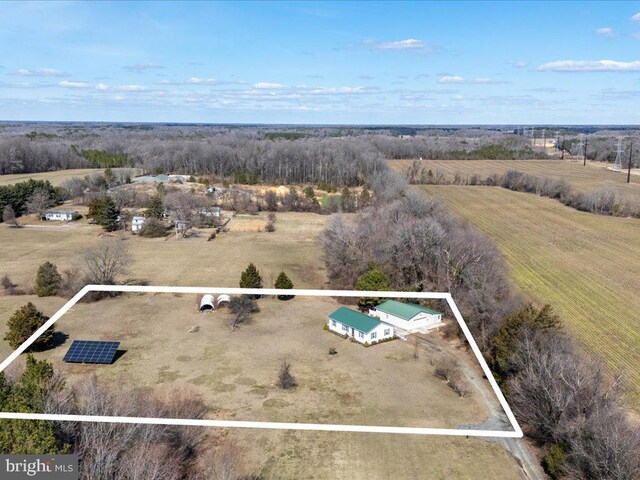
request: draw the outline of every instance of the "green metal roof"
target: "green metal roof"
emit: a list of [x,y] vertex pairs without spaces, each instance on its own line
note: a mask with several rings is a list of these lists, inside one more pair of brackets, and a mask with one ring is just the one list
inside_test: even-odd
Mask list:
[[329,318],[336,321],[360,331],[368,333],[380,324],[380,321],[375,318],[345,307],[341,307],[329,315]]
[[405,320],[410,320],[420,313],[427,313],[435,315],[441,315],[441,312],[423,307],[421,305],[410,303],[405,303],[394,300],[387,300],[376,307],[377,310],[396,316]]

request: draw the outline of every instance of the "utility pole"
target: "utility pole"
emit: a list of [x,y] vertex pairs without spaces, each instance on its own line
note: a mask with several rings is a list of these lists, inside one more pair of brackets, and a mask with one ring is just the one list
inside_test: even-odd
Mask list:
[[584,152],[583,162],[583,166],[586,166],[587,154],[588,138],[585,137]]
[[632,163],[633,147],[633,143],[631,140],[629,158],[628,163],[627,182],[628,183],[630,183],[631,169]]

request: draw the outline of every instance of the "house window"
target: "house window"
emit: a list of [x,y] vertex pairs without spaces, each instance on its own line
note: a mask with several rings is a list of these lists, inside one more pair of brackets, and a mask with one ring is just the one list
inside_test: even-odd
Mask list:
[[372,333],[371,334],[371,338],[372,340],[377,338],[377,334],[378,333],[374,332]]
[[360,338],[364,338],[364,333],[360,331],[358,333]]
[[385,329],[384,332],[384,336],[386,336],[390,335],[390,329]]
[[335,320],[331,320],[331,326],[335,327],[336,325],[336,324]]
[[343,324],[342,326],[342,330],[344,331],[348,331],[348,327],[347,326]]

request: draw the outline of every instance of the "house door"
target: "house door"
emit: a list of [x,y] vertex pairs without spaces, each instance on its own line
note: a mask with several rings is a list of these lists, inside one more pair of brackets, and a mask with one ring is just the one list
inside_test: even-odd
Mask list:
[[354,332],[354,328],[351,328],[351,336],[354,337],[355,337]]

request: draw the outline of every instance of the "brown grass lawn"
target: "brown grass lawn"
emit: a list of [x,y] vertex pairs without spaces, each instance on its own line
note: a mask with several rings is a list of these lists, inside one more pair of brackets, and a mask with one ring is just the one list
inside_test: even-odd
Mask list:
[[[367,348],[350,342],[323,330],[324,315],[337,307],[336,300],[326,297],[298,297],[286,302],[270,298],[259,299],[261,310],[250,323],[233,332],[223,323],[228,314],[224,309],[203,315],[195,312],[196,295],[130,294],[90,304],[78,304],[56,324],[59,331],[70,336],[64,345],[35,355],[47,359],[73,383],[85,380],[94,373],[103,380],[145,387],[162,394],[186,387],[200,393],[211,408],[210,417],[241,420],[441,427],[450,428],[486,420],[491,414],[475,389],[469,397],[460,398],[434,375],[429,359],[436,358],[436,351],[425,348],[416,361],[411,346],[399,340]],[[483,464],[483,474],[491,474],[492,478],[517,478],[517,466],[499,446],[478,440],[434,438],[392,435],[253,431],[232,430],[231,435],[247,448],[249,462],[269,478],[421,478],[428,472],[429,478],[476,478],[476,464]],[[111,366],[65,364],[62,359],[72,339],[120,340],[125,353]],[[282,359],[290,361],[299,387],[285,392],[273,385]],[[327,354],[332,345],[339,351],[334,357]],[[196,324],[201,328],[197,333],[187,333]],[[439,347],[454,350],[452,346],[440,341]],[[7,345],[3,345],[2,356],[8,353]]]
[[[615,189],[619,194],[640,199],[640,175],[631,175],[631,184],[626,184],[626,171],[624,174],[606,169],[603,164],[595,162],[588,162],[585,168],[580,161],[558,160],[422,160],[421,162],[427,169],[440,170],[451,180],[457,172],[466,177],[476,174],[483,178],[495,173],[502,174],[509,170],[515,170],[534,175],[566,180],[576,192],[589,192],[603,186],[609,186]],[[412,164],[413,160],[389,160],[391,167],[402,173]]]
[[550,303],[561,316],[563,321],[586,349],[596,354],[615,372],[623,372],[631,389],[628,400],[637,409],[640,405],[640,293],[640,220],[603,216],[577,211],[565,206],[554,200],[494,187],[424,186],[426,192],[440,196],[453,211],[479,228],[497,242],[511,270],[513,280],[520,291],[537,304]]
[[[133,279],[143,279],[154,285],[211,286],[237,286],[241,273],[249,262],[254,262],[262,273],[265,286],[272,286],[276,276],[282,269],[288,274],[297,288],[321,287],[326,281],[317,238],[329,217],[314,214],[296,213],[277,213],[276,232],[271,233],[263,232],[267,214],[262,213],[256,216],[242,215],[233,218],[229,224],[230,231],[218,235],[214,241],[206,242],[211,230],[202,230],[197,237],[177,240],[173,234],[166,239],[146,239],[127,232],[123,235],[135,260],[128,276]],[[39,265],[47,260],[56,264],[60,271],[70,267],[79,252],[104,240],[101,229],[84,221],[68,223],[39,221],[29,217],[24,217],[19,220],[27,226],[17,229],[0,223],[0,243],[2,250],[1,274],[8,274],[14,282],[24,286],[32,284]]]
[[102,169],[90,169],[72,169],[47,172],[23,174],[16,174],[0,175],[0,185],[8,185],[28,180],[28,179],[41,180],[49,180],[53,186],[57,186],[65,181],[74,177],[83,177],[92,173],[105,171]]
[[[37,355],[52,361],[56,370],[64,372],[70,383],[84,379],[92,372],[118,382],[127,381],[161,391],[190,387],[200,392],[218,417],[242,420],[358,424],[455,428],[461,424],[482,422],[491,415],[478,394],[460,399],[443,381],[436,378],[429,360],[436,358],[436,351],[425,351],[421,359],[413,360],[411,346],[400,340],[367,348],[324,331],[325,316],[340,306],[334,299],[327,297],[298,297],[288,301],[266,298],[259,300],[261,312],[255,315],[251,323],[232,331],[224,324],[229,311],[221,310],[202,315],[195,311],[196,295],[148,294],[131,294],[91,304],[79,304],[57,322],[58,330],[70,336],[66,344]],[[112,366],[66,364],[61,361],[72,339],[120,340],[126,353]],[[289,360],[300,386],[292,391],[284,391],[274,385],[282,360]],[[333,357],[327,353],[332,345],[339,350]],[[199,332],[187,333],[192,326],[199,326]]]
[[[409,347],[399,341],[366,348],[345,341],[322,330],[319,309],[327,307],[326,301],[295,299],[287,303],[262,299],[263,312],[256,322],[231,334],[222,324],[220,312],[207,315],[194,314],[194,296],[148,295],[102,301],[93,305],[79,305],[59,322],[59,329],[71,336],[65,345],[40,355],[59,362],[72,338],[118,338],[127,352],[111,367],[64,365],[71,382],[95,371],[106,379],[130,380],[164,392],[184,384],[203,393],[217,415],[237,418],[329,422],[422,425],[453,425],[486,416],[485,406],[477,404],[477,395],[461,400],[431,374],[426,358],[417,369]],[[230,434],[246,447],[246,461],[271,479],[331,479],[520,478],[520,467],[501,445],[481,440],[398,435],[248,430],[230,430]],[[237,286],[241,272],[251,260],[256,263],[269,287],[280,270],[286,271],[298,288],[322,288],[326,281],[317,238],[329,217],[311,214],[279,213],[274,234],[262,232],[266,216],[237,216],[228,224],[232,230],[207,243],[208,231],[193,239],[144,239],[127,233],[125,237],[135,261],[128,276],[158,285],[209,286]],[[0,275],[6,273],[23,288],[32,285],[38,265],[49,259],[62,270],[71,266],[78,252],[103,240],[99,228],[82,221],[64,225],[26,219],[27,228],[12,229],[0,223]],[[0,338],[5,336],[6,320],[18,306],[30,301],[50,316],[64,303],[64,299],[0,296]],[[272,387],[281,358],[289,358],[301,386],[295,392],[282,392]],[[10,352],[7,342],[0,341],[0,353],[3,358]],[[336,358],[326,355],[330,344],[339,349]],[[201,327],[200,333],[186,333],[193,324]],[[275,314],[280,307],[289,312],[286,316]],[[400,370],[404,375],[389,375]]]

